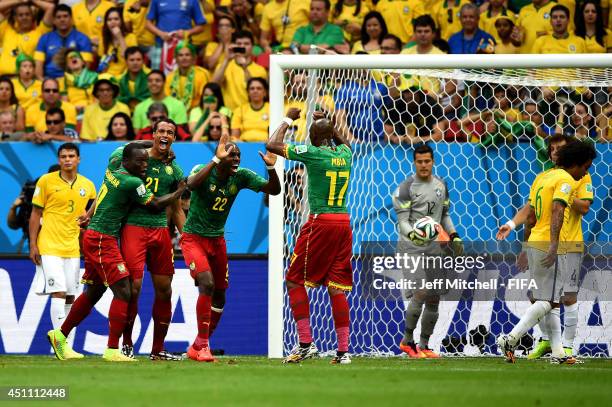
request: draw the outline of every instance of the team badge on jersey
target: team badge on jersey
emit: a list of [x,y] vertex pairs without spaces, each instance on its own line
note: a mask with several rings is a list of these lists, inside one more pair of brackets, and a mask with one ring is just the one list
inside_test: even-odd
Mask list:
[[440,189],[438,188],[436,188],[435,192],[437,197],[440,198],[442,197],[442,193]]
[[34,98],[38,97],[38,93],[35,89],[32,93],[32,97]]
[[103,22],[102,16],[97,16],[96,20],[96,24],[97,23],[99,24]]
[[86,193],[86,190],[84,188],[80,188],[79,193],[81,197],[85,197]]
[[194,271],[196,269],[196,265],[195,262],[192,261],[189,265],[190,270]]
[[409,10],[409,7],[407,6],[406,5],[403,9],[404,14],[408,14]]
[[295,153],[298,154],[306,153],[307,151],[307,146],[305,145],[297,145],[295,148]]
[[210,191],[213,192],[216,190],[216,186],[217,185],[211,184],[209,188]]
[[124,264],[119,264],[117,267],[120,272],[123,273],[127,273],[126,268]]
[[49,278],[47,282],[50,287],[54,286],[54,280],[53,278]]
[[590,183],[586,185],[586,191],[589,192],[593,192],[593,188],[591,183]]
[[232,184],[233,185],[230,185],[229,189],[229,193],[230,195],[234,195],[238,192],[237,189],[236,185]]
[[171,166],[166,166],[165,169],[166,174],[169,175],[173,175],[173,170]]
[[550,14],[548,13],[544,13],[543,17],[544,19],[548,19],[550,18]]
[[576,51],[576,46],[574,44],[570,44],[568,48],[571,53],[575,53]]
[[264,113],[262,116],[262,120],[266,121],[269,118],[267,114]]

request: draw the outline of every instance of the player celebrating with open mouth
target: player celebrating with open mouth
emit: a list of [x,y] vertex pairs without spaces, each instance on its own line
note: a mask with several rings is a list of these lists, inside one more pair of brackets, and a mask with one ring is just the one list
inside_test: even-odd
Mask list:
[[228,287],[229,274],[224,230],[230,210],[240,190],[245,189],[276,195],[281,192],[280,181],[274,168],[276,156],[270,153],[260,154],[267,167],[269,180],[265,179],[249,169],[240,168],[241,155],[240,150],[236,144],[228,142],[229,136],[225,133],[220,140],[215,155],[210,163],[197,165],[192,170],[187,183],[192,192],[190,208],[181,239],[181,246],[185,261],[198,288],[199,292],[196,308],[198,335],[187,351],[188,357],[196,361],[211,362],[215,360],[210,351],[209,338],[219,322],[225,303],[225,292]]

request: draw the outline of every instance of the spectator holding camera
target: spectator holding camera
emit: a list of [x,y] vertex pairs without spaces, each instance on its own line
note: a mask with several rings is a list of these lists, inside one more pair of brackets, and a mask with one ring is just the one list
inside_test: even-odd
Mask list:
[[220,85],[222,89],[224,99],[227,107],[234,110],[243,104],[249,102],[245,85],[251,77],[258,77],[267,78],[267,72],[265,68],[254,62],[252,52],[254,41],[253,35],[247,31],[240,31],[233,35],[233,43],[229,48],[226,56],[213,75],[212,81]]
[[[265,52],[272,53],[272,47],[288,48],[295,33],[299,27],[308,24],[309,8],[309,1],[284,0],[273,0],[264,5],[261,23],[261,28],[260,45]],[[274,41],[273,37],[274,32]]]
[[235,29],[235,23],[233,19],[226,15],[222,15],[217,20],[217,41],[208,42],[204,52],[204,65],[208,67],[209,70],[215,70],[223,59],[225,59],[226,53],[232,42],[232,36],[236,30]]

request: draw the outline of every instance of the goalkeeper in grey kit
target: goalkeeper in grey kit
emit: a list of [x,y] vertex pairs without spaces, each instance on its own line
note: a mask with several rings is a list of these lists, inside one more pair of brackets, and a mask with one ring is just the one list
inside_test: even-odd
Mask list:
[[[441,225],[448,235],[455,255],[460,255],[462,251],[462,242],[456,231],[449,214],[449,196],[446,181],[432,174],[434,156],[432,148],[427,145],[421,145],[414,150],[413,156],[416,173],[410,176],[397,187],[392,196],[393,204],[398,219],[399,239],[402,252],[417,255],[427,255],[431,256],[442,255],[440,245],[434,240],[429,241],[420,234],[413,226],[419,220],[428,216]],[[416,289],[412,293],[406,312],[405,334],[398,347],[411,358],[437,358],[440,356],[429,348],[429,340],[438,319],[439,292],[425,289]],[[418,346],[414,343],[413,333],[422,313],[420,340]],[[443,276],[431,270],[418,270],[423,274],[423,278],[428,280]]]

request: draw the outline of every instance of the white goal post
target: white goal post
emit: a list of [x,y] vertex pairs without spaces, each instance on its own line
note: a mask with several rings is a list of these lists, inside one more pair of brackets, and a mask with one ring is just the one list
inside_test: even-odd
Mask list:
[[[612,69],[612,54],[530,55],[518,55],[289,55],[271,55],[270,60],[270,85],[269,89],[270,109],[270,136],[277,127],[285,115],[286,81],[286,70],[300,69],[313,74],[308,78],[310,85],[318,70],[431,70],[440,70],[491,69],[497,70],[510,69],[574,69],[578,68],[608,70]],[[286,315],[284,311],[284,270],[287,262],[285,244],[285,200],[283,191],[280,195],[270,197],[269,204],[268,302],[268,358],[281,358],[286,350],[284,342],[284,328]],[[285,160],[279,157],[276,167],[284,189],[284,180]],[[521,84],[521,75],[515,75],[516,83]],[[311,108],[314,103],[307,103]]]

